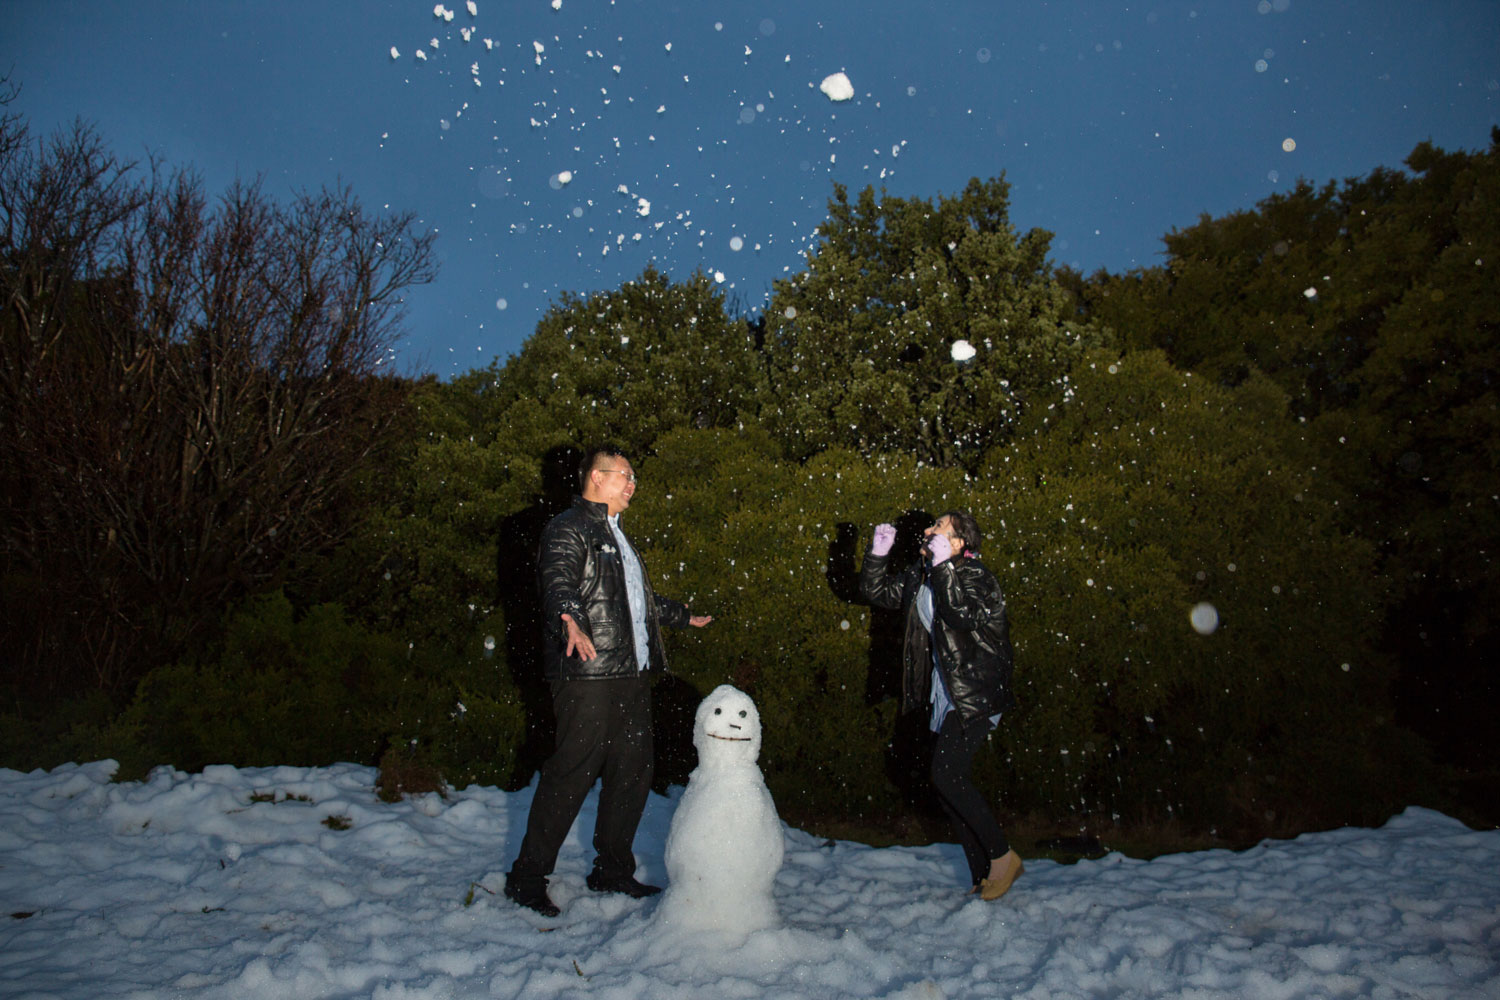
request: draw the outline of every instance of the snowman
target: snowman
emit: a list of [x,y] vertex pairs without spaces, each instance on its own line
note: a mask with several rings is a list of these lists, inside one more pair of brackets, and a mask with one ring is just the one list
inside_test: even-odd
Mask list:
[[696,713],[693,739],[699,758],[672,819],[665,846],[664,861],[669,882],[657,912],[656,921],[688,931],[717,932],[742,939],[751,932],[776,925],[779,920],[771,891],[784,857],[783,831],[775,806],[757,763],[763,733],[757,708],[749,696],[728,684],[719,686],[702,701]]

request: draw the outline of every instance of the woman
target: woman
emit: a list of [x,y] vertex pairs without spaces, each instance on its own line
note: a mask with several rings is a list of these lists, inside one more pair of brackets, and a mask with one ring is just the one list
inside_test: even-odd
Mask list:
[[906,612],[903,652],[903,708],[930,705],[930,727],[936,735],[930,771],[933,787],[958,836],[971,872],[973,887],[988,902],[1004,896],[1024,868],[972,778],[973,758],[1003,714],[1015,705],[1010,690],[1012,656],[1004,598],[996,578],[977,559],[982,532],[968,511],[949,511],[926,530],[922,556],[900,573],[887,572],[896,529],[889,523],[877,525],[861,571],[861,594],[875,606]]

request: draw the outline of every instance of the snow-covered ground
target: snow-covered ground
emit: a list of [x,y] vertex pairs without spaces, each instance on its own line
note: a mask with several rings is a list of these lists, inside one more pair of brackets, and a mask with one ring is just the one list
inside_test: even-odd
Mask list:
[[[561,997],[661,1000],[665,998],[982,997],[1500,997],[1500,831],[1475,832],[1440,814],[1413,808],[1376,830],[1346,829],[1264,844],[1243,853],[1212,851],[1138,861],[1115,854],[1070,866],[1033,859],[1011,893],[996,904],[963,895],[964,865],[956,845],[874,849],[786,830],[787,854],[774,889],[782,924],[720,945],[652,921],[658,901],[594,895],[583,886],[596,800],[591,797],[564,849],[551,892],[563,916],[544,920],[497,895],[521,834],[532,793],[479,788],[385,805],[373,795],[374,770],[357,766],[210,769],[196,776],[160,768],[145,783],[110,783],[115,764],[107,761],[26,774],[0,769],[0,997],[348,998]],[[652,796],[636,843],[644,880],[664,881],[663,845],[681,789],[671,797]]]

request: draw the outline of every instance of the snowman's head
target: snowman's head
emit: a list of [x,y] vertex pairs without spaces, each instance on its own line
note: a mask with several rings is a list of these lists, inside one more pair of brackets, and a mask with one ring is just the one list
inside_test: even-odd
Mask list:
[[762,738],[761,722],[755,704],[749,696],[731,685],[725,684],[718,687],[701,702],[696,714],[693,740],[701,764],[712,766],[719,764],[736,762],[753,763],[758,759]]

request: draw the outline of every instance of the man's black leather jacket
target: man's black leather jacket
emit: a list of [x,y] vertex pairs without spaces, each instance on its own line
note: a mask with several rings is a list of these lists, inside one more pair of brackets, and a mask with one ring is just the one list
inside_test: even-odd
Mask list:
[[[903,707],[908,711],[929,704],[934,642],[939,665],[951,699],[965,724],[1011,710],[1015,704],[1011,689],[1013,658],[1004,598],[996,578],[976,559],[958,554],[931,568],[921,558],[898,575],[886,572],[890,556],[878,556],[868,549],[861,569],[860,592],[872,605],[890,610],[906,609],[903,651]],[[915,600],[925,578],[934,591],[934,621],[931,635],[921,623]]]
[[[678,602],[654,595],[642,560],[642,575],[645,588],[650,663],[638,665],[621,552],[607,520],[608,507],[576,495],[571,508],[554,517],[543,531],[538,554],[538,577],[543,613],[544,645],[544,674],[548,681],[626,677],[642,672],[658,673],[667,669],[659,625],[683,627],[688,624],[689,610]],[[559,615],[567,612],[593,643],[597,656],[589,661],[566,655],[567,630]]]

